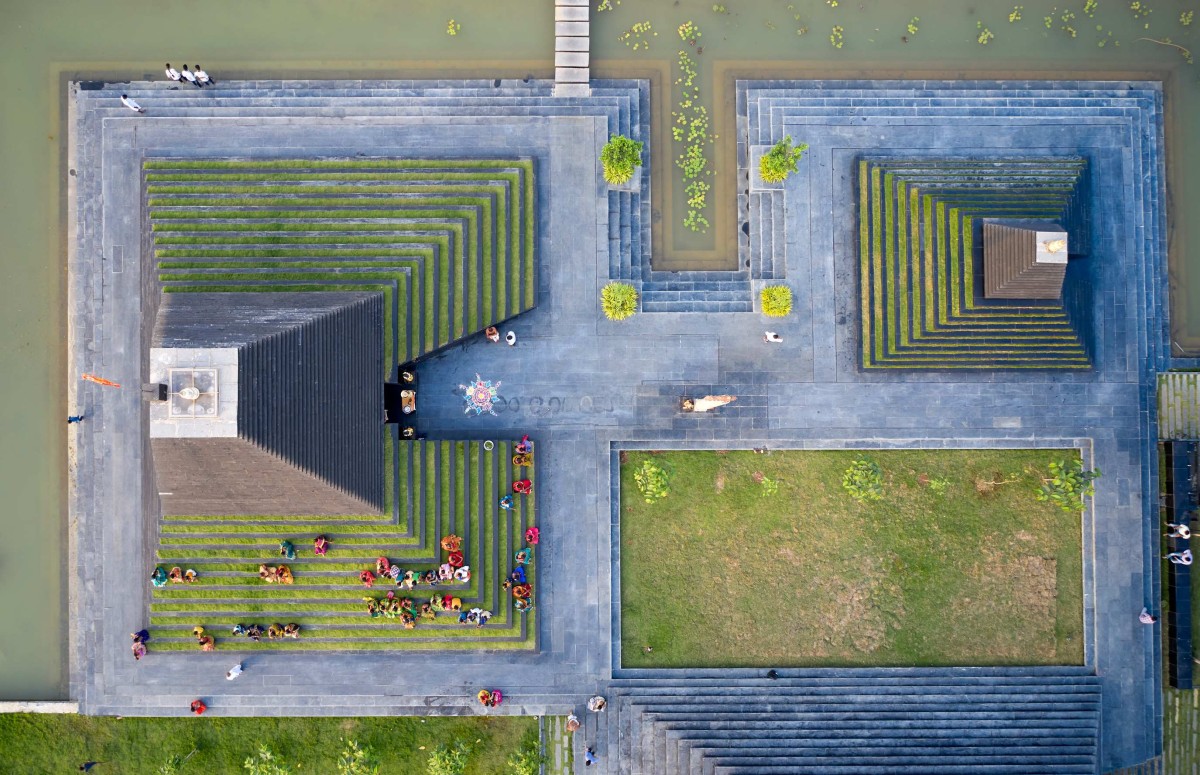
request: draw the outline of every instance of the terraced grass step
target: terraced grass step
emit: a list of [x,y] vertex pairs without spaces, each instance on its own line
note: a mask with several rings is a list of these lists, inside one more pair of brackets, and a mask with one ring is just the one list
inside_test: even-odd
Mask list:
[[[532,160],[362,159],[201,160],[151,159],[144,163],[145,186],[161,279],[169,292],[246,288],[258,291],[279,288],[320,290],[328,282],[346,283],[348,270],[357,288],[376,280],[389,288],[390,325],[383,335],[395,345],[388,349],[390,362],[411,360],[528,309],[536,302],[534,169]],[[264,287],[260,282],[287,281],[286,285]]]
[[[456,441],[420,442],[397,441],[402,473],[398,502],[413,513],[365,524],[359,521],[269,519],[259,525],[247,521],[191,516],[163,520],[163,537],[155,556],[162,566],[194,567],[200,574],[196,582],[153,589],[150,608],[151,649],[169,651],[198,649],[190,630],[198,624],[217,639],[218,650],[278,648],[296,650],[490,648],[527,650],[537,648],[536,610],[520,613],[500,583],[513,568],[513,553],[524,545],[523,530],[535,522],[535,495],[517,496],[514,510],[501,509],[498,500],[518,477],[536,481],[533,468],[513,469],[513,443],[500,441],[491,452],[479,442]],[[446,558],[440,539],[452,533],[460,537],[465,561],[471,568],[471,581],[420,585],[410,591],[380,579],[369,590],[359,582],[359,571],[374,568],[376,556],[385,556],[408,570],[435,570]],[[484,627],[458,625],[457,613],[439,612],[433,621],[419,619],[414,629],[405,629],[399,619],[369,617],[363,597],[383,598],[387,591],[419,601],[448,594],[461,599],[464,607],[491,610],[494,615]],[[234,624],[269,626],[272,622],[300,624],[301,639],[258,643],[226,635]],[[294,578],[293,585],[266,584],[258,577],[259,564],[274,565],[288,563]],[[323,533],[332,541],[323,558],[312,552],[312,538]],[[291,562],[279,556],[279,540],[291,540],[299,556]],[[536,555],[526,571],[536,590]]]
[[1028,220],[1060,220],[1073,206],[1078,180],[1087,170],[1083,159],[1045,160],[1046,172],[1039,171],[1039,160],[1021,159],[980,162],[961,160],[861,159],[858,164],[860,234],[859,245],[863,368],[1090,368],[1086,349],[1061,301],[994,304],[982,299],[982,279],[977,267],[975,234],[980,217],[1001,217]]

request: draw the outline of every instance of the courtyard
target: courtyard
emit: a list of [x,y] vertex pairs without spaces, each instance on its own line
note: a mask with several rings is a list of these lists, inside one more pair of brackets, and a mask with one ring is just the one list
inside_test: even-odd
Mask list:
[[[1168,180],[1182,202],[1192,162],[1166,154],[1192,88],[1171,74],[1190,37],[1190,12],[1108,7],[1074,9],[970,9],[966,49],[945,43],[959,13],[831,2],[769,11],[707,3],[637,8],[563,1],[558,8],[448,9],[433,31],[469,55],[452,71],[422,8],[405,21],[410,67],[393,67],[395,39],[355,34],[337,62],[229,62],[214,88],[180,88],[151,69],[52,63],[61,102],[62,232],[68,412],[64,532],[55,560],[66,567],[59,624],[14,615],[22,687],[51,674],[59,640],[62,687],[29,691],[69,699],[83,716],[73,734],[144,767],[154,755],[86,716],[146,717],[144,734],[180,744],[189,702],[204,697],[214,727],[278,739],[285,753],[328,767],[336,724],[384,749],[388,716],[514,716],[470,767],[491,772],[538,727],[553,772],[570,771],[594,748],[605,772],[797,772],[818,762],[830,772],[969,771],[981,761],[1025,773],[1110,773],[1186,760],[1190,695],[1163,690],[1167,628],[1138,623],[1139,610],[1161,611],[1159,493],[1155,375],[1196,366],[1184,218],[1169,222]],[[999,226],[1038,235],[1062,286],[1052,297],[996,296],[985,234]],[[1033,497],[1053,461],[1103,471],[1093,493],[1064,511]],[[607,181],[598,159],[615,134],[642,144],[632,180]],[[806,146],[795,172],[768,182],[759,162],[785,136]],[[432,740],[407,722],[386,765],[418,769]],[[843,46],[867,63],[876,41],[856,19],[887,28],[889,67],[830,65]],[[858,501],[842,480],[856,460],[881,467],[881,498]],[[556,72],[512,30],[516,19],[556,33]],[[600,290],[617,281],[638,294],[629,319],[606,319]],[[644,502],[634,472],[660,463],[670,483],[667,497]],[[1035,42],[1040,72],[1010,73],[1029,51],[1007,48],[1006,30]],[[239,752],[206,738],[212,768],[237,767]],[[275,730],[231,717],[320,716]],[[788,314],[769,316],[765,291],[787,292]],[[146,628],[149,653],[134,661],[128,634]],[[480,706],[480,686],[504,693],[500,707]],[[12,727],[12,745],[51,731]],[[584,718],[573,739],[561,727],[571,711]],[[582,710],[597,693],[609,699],[604,714]],[[39,549],[13,558],[13,569],[47,555]],[[245,637],[288,625],[293,637]]]

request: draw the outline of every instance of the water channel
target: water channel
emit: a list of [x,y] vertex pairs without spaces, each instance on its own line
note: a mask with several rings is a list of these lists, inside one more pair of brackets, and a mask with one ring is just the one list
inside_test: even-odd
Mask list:
[[[74,78],[161,78],[161,64],[201,62],[215,78],[302,76],[332,77],[551,76],[554,11],[550,0],[262,0],[252,3],[229,0],[87,3],[76,0],[0,0],[0,66],[7,92],[0,115],[0,326],[0,371],[5,378],[0,405],[0,606],[0,699],[60,699],[67,694],[65,611],[67,441],[66,413],[66,391],[65,338],[63,84]],[[732,268],[735,258],[733,80],[746,77],[1153,78],[1167,82],[1170,201],[1176,210],[1171,229],[1172,327],[1179,351],[1200,352],[1200,238],[1188,240],[1189,215],[1200,212],[1200,155],[1188,156],[1185,128],[1200,125],[1200,71],[1185,58],[1200,28],[1180,17],[1200,2],[1149,0],[1132,9],[1129,0],[1007,3],[994,0],[725,0],[593,0],[593,75],[652,78],[655,210],[654,253],[657,268]],[[677,55],[685,49],[696,64],[700,101],[708,110],[714,139],[707,151],[713,176],[704,234],[685,230],[683,184],[672,162],[683,148],[670,140],[670,127],[679,93]],[[681,41],[676,29],[691,20],[702,32],[694,47]],[[841,27],[842,47],[830,44],[834,26]],[[454,36],[446,34],[450,19],[462,26]]]

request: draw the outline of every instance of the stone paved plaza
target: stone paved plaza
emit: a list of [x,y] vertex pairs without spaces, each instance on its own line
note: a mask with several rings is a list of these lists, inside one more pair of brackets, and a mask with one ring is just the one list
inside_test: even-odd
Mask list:
[[[603,320],[598,290],[612,276],[636,276],[620,256],[627,249],[648,261],[648,170],[639,197],[610,195],[595,161],[611,130],[649,137],[646,87],[633,82],[594,82],[591,98],[552,98],[549,83],[234,82],[203,93],[172,93],[160,84],[119,84],[71,89],[71,372],[94,372],[134,389],[81,386],[72,400],[90,414],[73,452],[71,693],[85,713],[183,715],[196,695],[217,715],[474,714],[477,686],[500,687],[507,701],[491,713],[566,714],[597,693],[623,694],[743,681],[769,699],[756,671],[638,671],[620,669],[617,449],[1074,447],[1105,474],[1084,517],[1085,665],[1044,679],[1100,678],[1099,762],[1102,772],[1155,758],[1161,749],[1161,657],[1154,632],[1136,620],[1142,606],[1157,599],[1157,509],[1153,373],[1166,367],[1160,92],[1156,84],[1076,84],[776,82],[739,84],[739,149],[743,169],[754,150],[787,134],[810,144],[800,170],[777,192],[748,187],[740,204],[756,266],[740,283],[754,288],[771,276],[793,288],[796,311],[781,322],[705,304],[705,278],[679,274],[672,302],[695,312],[647,311],[622,324]],[[421,363],[422,420],[446,439],[535,438],[538,444],[539,602],[538,652],[252,654],[236,683],[223,680],[238,654],[155,653],[138,665],[128,655],[128,633],[145,626],[159,515],[146,433],[147,412],[135,388],[146,379],[146,345],[158,298],[140,178],[142,157],[455,157],[465,148],[483,157],[532,157],[538,166],[538,304],[508,324],[519,340],[512,348],[472,337]],[[864,373],[859,367],[853,160],[860,154],[898,148],[912,153],[1085,155],[1092,161],[1094,222],[1089,267],[1094,369],[1082,373],[997,371]],[[699,771],[701,759],[674,752],[632,709],[636,697],[588,720],[575,745],[595,744],[607,772]],[[497,417],[465,415],[457,386],[477,373],[503,382],[504,403]],[[679,396],[734,393],[738,401],[709,417],[679,414]],[[853,679],[871,683],[884,672],[780,670],[793,682]],[[138,98],[148,113],[135,116],[116,100],[122,90]],[[782,334],[781,346],[763,343],[764,326]],[[944,671],[948,681],[972,678],[970,670]]]

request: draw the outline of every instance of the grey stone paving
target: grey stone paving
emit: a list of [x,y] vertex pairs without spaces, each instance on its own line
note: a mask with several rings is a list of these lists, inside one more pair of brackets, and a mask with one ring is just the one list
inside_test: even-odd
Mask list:
[[[134,94],[149,111],[141,117],[112,106],[119,89],[81,96],[93,113],[73,138],[71,166],[79,172],[71,273],[71,370],[96,372],[135,387],[144,375],[146,299],[153,299],[147,230],[139,220],[139,166],[142,153],[237,155],[272,146],[277,155],[309,155],[353,147],[381,156],[453,155],[455,148],[474,147],[488,156],[527,155],[539,159],[540,306],[512,322],[517,346],[470,341],[422,364],[422,421],[453,438],[486,438],[530,432],[539,442],[539,505],[543,530],[540,653],[254,655],[246,659],[247,673],[231,684],[223,679],[232,657],[194,654],[154,655],[136,666],[128,654],[127,633],[144,625],[155,515],[146,469],[145,412],[134,389],[79,388],[93,420],[79,435],[71,525],[80,574],[73,585],[72,695],[88,713],[184,715],[189,699],[204,695],[215,714],[288,714],[478,713],[471,689],[484,684],[504,689],[507,701],[496,713],[565,713],[608,685],[619,665],[619,613],[615,607],[618,528],[613,516],[613,449],[621,447],[774,448],[1036,446],[1078,446],[1105,473],[1085,520],[1087,664],[1101,675],[1103,695],[1102,763],[1105,770],[1150,759],[1160,751],[1157,640],[1135,618],[1144,601],[1156,599],[1152,461],[1148,458],[1153,392],[1144,385],[1159,335],[1143,323],[1155,315],[1122,255],[1135,230],[1115,216],[1113,231],[1092,236],[1113,259],[1096,272],[1101,337],[1096,371],[1082,375],[988,373],[863,375],[856,367],[853,191],[845,166],[856,150],[876,142],[881,128],[781,119],[780,126],[809,144],[805,174],[789,181],[787,211],[786,282],[797,294],[796,314],[770,326],[785,338],[782,346],[762,343],[764,319],[754,313],[640,315],[620,325],[602,320],[597,291],[609,275],[609,204],[594,162],[608,131],[607,118],[589,116],[588,100],[571,101],[578,116],[498,116],[473,124],[442,115],[355,115],[354,108],[322,108],[326,115],[238,120],[178,112],[156,117],[153,90]],[[1115,178],[1106,195],[1118,196],[1136,173],[1120,131],[1104,124],[1063,127],[1045,147],[1112,153],[1103,170]],[[938,141],[942,147],[975,148],[1001,136],[964,123],[952,134],[902,125],[887,128],[889,146]],[[467,417],[454,387],[475,373],[503,381],[504,406],[497,417]],[[683,416],[674,409],[679,395],[711,391],[737,393],[740,401],[712,416]],[[591,718],[575,749],[608,733]],[[141,537],[127,530],[141,514]]]

